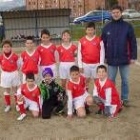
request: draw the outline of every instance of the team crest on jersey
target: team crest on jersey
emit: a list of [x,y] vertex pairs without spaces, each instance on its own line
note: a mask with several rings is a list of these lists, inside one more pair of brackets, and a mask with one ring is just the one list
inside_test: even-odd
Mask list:
[[12,60],[10,60],[10,63],[14,63],[14,61]]
[[49,50],[51,51],[49,52],[54,53],[54,50],[52,49]]
[[74,86],[74,89],[76,89],[76,86]]
[[86,41],[84,41],[83,44],[86,44]]
[[61,49],[61,54],[63,51],[63,49]]
[[94,47],[95,46],[98,44],[95,42],[92,43]]
[[33,58],[33,61],[36,61],[36,58]]

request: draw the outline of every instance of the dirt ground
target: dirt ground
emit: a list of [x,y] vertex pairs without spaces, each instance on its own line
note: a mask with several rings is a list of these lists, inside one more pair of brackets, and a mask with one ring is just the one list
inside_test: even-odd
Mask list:
[[[56,140],[140,140],[140,84],[140,66],[136,65],[132,65],[134,66],[131,66],[130,75],[130,79],[129,83],[130,87],[130,102],[131,106],[128,108],[123,108],[123,110],[117,117],[110,121],[110,120],[106,118],[101,116],[95,115],[95,112],[97,109],[96,105],[89,109],[91,109],[92,113],[84,119],[78,119],[76,116],[72,121],[68,120],[63,116],[54,116],[49,120],[44,120],[40,118],[34,119],[29,112],[27,117],[24,121],[20,122],[16,120],[19,114],[15,111],[14,106],[13,104],[12,109],[9,113],[4,113],[3,108],[4,110],[4,104],[2,90],[0,90],[1,91],[0,98],[0,140]],[[117,84],[118,89],[120,92],[120,77],[118,77]],[[92,86],[91,84],[91,88],[90,92],[92,90]],[[139,59],[138,57],[139,61],[140,63],[140,57]],[[139,49],[139,53],[140,55],[140,51]]]

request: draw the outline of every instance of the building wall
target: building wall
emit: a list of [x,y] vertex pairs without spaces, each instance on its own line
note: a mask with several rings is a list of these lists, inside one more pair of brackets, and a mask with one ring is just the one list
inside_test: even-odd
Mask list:
[[[62,8],[60,9],[67,8],[71,8],[71,14],[74,18],[75,17],[83,15],[88,12],[92,10],[104,8],[106,7],[107,0],[26,0],[26,4],[27,10],[38,9],[53,9]],[[124,8],[122,9],[126,9],[132,4],[129,4],[129,2],[130,0],[118,0],[119,4],[120,5]],[[138,7],[135,3],[134,5]],[[131,0],[132,1],[134,0]]]

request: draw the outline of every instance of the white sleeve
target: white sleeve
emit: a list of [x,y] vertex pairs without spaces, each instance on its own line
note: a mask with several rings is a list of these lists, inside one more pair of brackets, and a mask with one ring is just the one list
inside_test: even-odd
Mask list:
[[105,57],[105,53],[104,44],[102,40],[100,43],[101,48],[100,51],[100,64],[104,64]]
[[21,92],[21,88],[18,88],[17,92],[17,96],[23,94]]
[[98,96],[97,88],[95,84],[94,83],[93,95],[94,96]]
[[78,64],[79,68],[82,68],[83,66],[82,60],[81,49],[81,43],[79,41],[78,46],[78,50],[77,54]]
[[68,111],[68,113],[66,114],[71,115],[73,114],[73,109],[72,98],[72,94],[70,90],[67,90],[68,101],[67,105]]
[[105,102],[105,106],[110,106],[111,104],[111,97],[112,89],[111,88],[107,88],[105,91],[105,100],[106,98]]

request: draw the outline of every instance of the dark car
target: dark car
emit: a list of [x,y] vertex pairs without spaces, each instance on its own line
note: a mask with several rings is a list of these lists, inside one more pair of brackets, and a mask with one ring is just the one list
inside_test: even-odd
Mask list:
[[95,21],[93,22],[98,21],[105,21],[110,20],[112,16],[111,15],[108,11],[102,10],[94,10],[89,12],[83,16],[75,18],[73,21],[75,23],[79,23],[88,22]]

